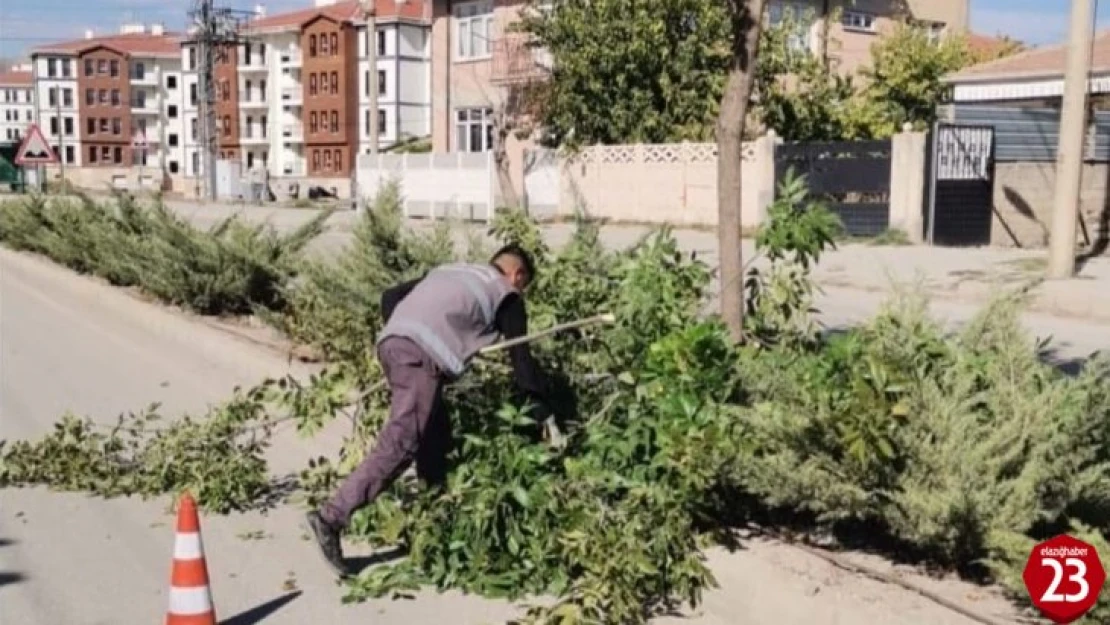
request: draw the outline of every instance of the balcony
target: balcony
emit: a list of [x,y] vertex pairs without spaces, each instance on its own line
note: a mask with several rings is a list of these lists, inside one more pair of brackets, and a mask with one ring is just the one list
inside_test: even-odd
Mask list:
[[512,35],[497,39],[493,43],[491,82],[502,85],[519,84],[543,80],[549,75],[552,65],[552,57],[545,49],[528,46],[528,38],[518,35]]
[[240,108],[247,109],[268,109],[269,105],[268,101],[260,97],[260,92],[256,91],[251,91],[241,90],[238,95],[238,99]]
[[283,88],[281,94],[281,98],[283,106],[290,107],[301,106],[303,99],[303,90],[300,86],[295,88]]
[[303,142],[304,135],[303,130],[303,125],[297,124],[287,124],[282,127],[282,137],[284,142],[291,143],[298,143]]
[[153,97],[148,97],[142,99],[136,98],[132,99],[130,103],[131,113],[137,115],[151,115],[160,116],[161,112],[157,98]]
[[242,58],[240,58],[240,64],[236,66],[237,72],[242,73],[240,74],[246,73],[263,74],[267,73],[269,68],[267,67],[261,58],[253,57],[251,64],[242,64]]
[[157,70],[153,68],[139,72],[132,70],[129,74],[129,79],[132,85],[144,85],[155,86],[159,85],[159,78]]
[[248,126],[243,124],[240,139],[240,143],[244,145],[269,145],[270,138],[264,134],[260,125]]

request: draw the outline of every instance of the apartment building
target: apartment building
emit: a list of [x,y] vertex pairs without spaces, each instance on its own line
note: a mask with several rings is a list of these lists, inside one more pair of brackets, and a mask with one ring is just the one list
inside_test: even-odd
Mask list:
[[927,29],[938,38],[950,33],[964,33],[968,31],[970,18],[970,0],[771,0],[768,6],[768,17],[772,24],[779,22],[788,13],[809,20],[807,31],[795,40],[795,45],[806,48],[817,54],[827,57],[833,66],[846,73],[853,73],[869,63],[871,47],[879,37],[888,32],[901,20],[908,19]]
[[[216,68],[216,105],[219,157],[239,162],[246,170],[263,163],[272,177],[345,190],[358,153],[370,152],[370,123],[378,124],[380,149],[409,137],[430,135],[431,75],[430,17],[422,0],[377,0],[376,33],[371,38],[359,2],[317,0],[314,7],[267,16],[261,4],[243,32],[247,42],[219,55]],[[195,176],[201,161],[196,129],[197,101],[196,51],[186,41],[181,52],[189,98],[184,106],[188,130],[186,175]],[[378,112],[370,112],[370,76],[369,55],[371,45],[375,46],[378,87]]]
[[159,25],[127,24],[116,34],[99,37],[88,31],[83,39],[46,45],[32,50],[33,81],[36,100],[35,116],[46,138],[55,148],[66,168],[66,179],[85,187],[118,186],[173,187],[173,178],[180,173],[180,136],[182,132],[180,116],[180,36],[167,32]]
[[31,65],[16,65],[5,71],[0,71],[0,145],[19,144],[26,135],[27,129],[34,120],[33,75],[32,77]]

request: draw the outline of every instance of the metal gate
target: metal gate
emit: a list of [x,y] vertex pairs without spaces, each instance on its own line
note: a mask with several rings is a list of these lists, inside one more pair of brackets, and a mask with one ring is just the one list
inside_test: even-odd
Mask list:
[[830,210],[840,218],[848,235],[855,236],[875,236],[888,229],[890,221],[891,142],[887,140],[840,142],[812,142],[776,145],[775,158],[776,192],[788,169],[793,168],[796,174],[805,175],[810,192],[826,201]]
[[937,123],[934,127],[930,139],[930,156],[927,160],[928,166],[927,208],[925,222],[927,241],[934,245],[957,246],[986,245],[990,244],[993,204],[995,131],[993,126]]

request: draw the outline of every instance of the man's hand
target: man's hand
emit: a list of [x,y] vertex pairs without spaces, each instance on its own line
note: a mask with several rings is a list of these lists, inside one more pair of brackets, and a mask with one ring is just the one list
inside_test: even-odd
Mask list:
[[566,440],[557,425],[553,416],[544,420],[542,425],[543,435],[543,439],[549,443],[553,447],[557,449],[561,449],[565,448]]

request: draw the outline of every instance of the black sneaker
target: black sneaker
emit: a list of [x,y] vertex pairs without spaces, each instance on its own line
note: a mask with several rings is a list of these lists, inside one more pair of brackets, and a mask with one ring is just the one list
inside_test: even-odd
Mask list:
[[313,533],[321,554],[328,565],[341,577],[346,577],[349,573],[343,558],[342,548],[339,531],[325,520],[317,511],[312,511],[306,514],[306,522]]

